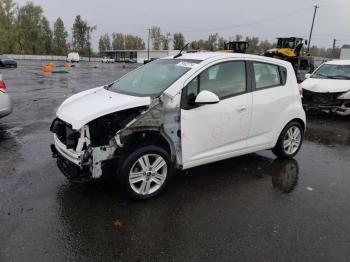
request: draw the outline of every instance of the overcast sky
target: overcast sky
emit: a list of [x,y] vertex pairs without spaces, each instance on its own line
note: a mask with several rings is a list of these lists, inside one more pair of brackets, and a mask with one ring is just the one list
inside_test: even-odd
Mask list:
[[[147,40],[147,28],[153,26],[160,26],[163,32],[183,32],[187,41],[203,38],[205,40],[210,33],[218,33],[226,38],[240,34],[244,36],[258,36],[260,39],[274,41],[277,36],[301,36],[308,39],[313,13],[313,5],[318,4],[320,7],[317,12],[312,43],[322,47],[332,47],[333,37],[339,40],[338,45],[350,43],[350,0],[290,0],[286,1],[276,0],[223,0],[219,1],[207,0],[138,0],[130,1],[108,0],[89,1],[85,0],[33,0],[34,3],[42,6],[46,16],[52,24],[58,17],[62,18],[69,33],[75,16],[79,14],[92,25],[97,25],[97,30],[93,34],[93,47],[97,50],[97,42],[101,34],[116,32],[128,33],[138,35]],[[21,6],[27,0],[16,0]]]

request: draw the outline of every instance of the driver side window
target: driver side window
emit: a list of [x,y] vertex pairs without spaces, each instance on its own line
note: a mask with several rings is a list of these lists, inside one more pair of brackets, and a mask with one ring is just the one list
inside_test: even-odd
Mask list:
[[241,61],[234,61],[230,62],[225,62],[211,66],[200,74],[189,83],[186,87],[186,99],[189,104],[193,104],[197,95],[200,91],[207,90],[214,93],[221,99],[222,99],[239,94],[246,92],[246,69],[245,62]]

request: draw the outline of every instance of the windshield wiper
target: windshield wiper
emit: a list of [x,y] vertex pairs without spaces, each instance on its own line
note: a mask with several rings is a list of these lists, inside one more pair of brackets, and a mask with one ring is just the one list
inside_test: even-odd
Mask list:
[[338,75],[334,75],[336,76],[328,76],[328,78],[335,79],[350,79],[350,77],[348,76]]
[[328,76],[321,73],[317,73],[312,76],[318,76],[328,78]]

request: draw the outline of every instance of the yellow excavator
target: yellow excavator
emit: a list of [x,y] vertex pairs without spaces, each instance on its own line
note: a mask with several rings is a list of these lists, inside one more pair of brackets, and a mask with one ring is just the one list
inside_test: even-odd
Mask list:
[[307,44],[307,40],[303,41],[303,38],[299,37],[288,37],[282,38],[282,37],[277,39],[277,44],[276,48],[271,49],[267,50],[264,54],[265,56],[270,57],[276,58],[288,61],[292,64],[296,74],[298,82],[302,82],[305,78],[305,74],[312,72],[314,68],[312,57],[306,53],[302,54],[303,43]]
[[278,58],[284,59],[285,58],[290,58],[300,56],[300,53],[303,46],[303,38],[297,37],[287,37],[285,38],[277,38],[277,44],[276,48],[270,49],[265,52],[265,56],[273,57]]
[[246,51],[248,47],[249,46],[247,41],[231,41],[229,42],[225,42],[224,45],[224,50],[222,50],[223,52],[238,53],[246,53]]

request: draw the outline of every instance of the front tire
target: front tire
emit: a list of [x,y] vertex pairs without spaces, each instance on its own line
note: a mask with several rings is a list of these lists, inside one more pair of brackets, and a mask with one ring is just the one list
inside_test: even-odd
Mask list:
[[303,140],[304,135],[304,131],[300,123],[295,121],[293,121],[286,125],[286,126],[282,131],[280,135],[276,145],[272,150],[273,153],[278,157],[283,158],[285,159],[294,157],[299,151],[301,147]]
[[122,159],[121,167],[118,173],[119,180],[121,185],[129,197],[136,199],[149,199],[159,194],[164,189],[170,178],[172,171],[170,158],[168,153],[163,148],[156,146],[151,145],[147,146],[144,146],[133,151],[123,160]]

